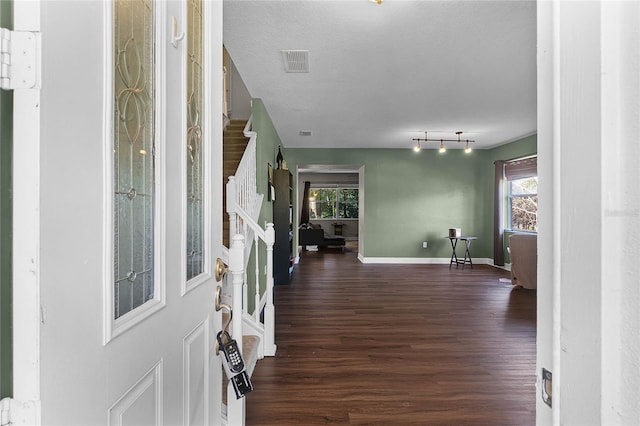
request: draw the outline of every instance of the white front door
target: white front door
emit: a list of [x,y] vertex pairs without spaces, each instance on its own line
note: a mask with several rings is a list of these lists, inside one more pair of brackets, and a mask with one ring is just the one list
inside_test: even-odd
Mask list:
[[[16,386],[15,399],[36,401],[42,424],[84,424],[143,425],[217,424],[221,409],[210,402],[221,387],[219,365],[213,351],[219,316],[214,313],[212,263],[221,251],[221,48],[222,2],[129,0],[110,2],[40,2],[38,14],[42,37],[41,90],[34,92],[24,111],[16,103],[15,116],[29,117],[26,127],[40,137],[26,142],[31,152],[19,152],[14,167],[34,168],[34,181],[18,175],[15,191],[27,194],[16,230],[27,235],[16,261],[16,285],[29,291],[18,290],[17,310],[25,309],[26,317],[16,323],[16,332],[32,343],[17,343]],[[16,2],[16,27],[25,2]]]

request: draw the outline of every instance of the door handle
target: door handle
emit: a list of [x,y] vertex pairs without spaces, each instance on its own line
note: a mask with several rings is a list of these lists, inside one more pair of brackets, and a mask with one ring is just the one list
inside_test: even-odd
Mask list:
[[228,320],[227,320],[225,326],[224,324],[223,330],[226,331],[230,324],[233,316],[233,312],[231,306],[225,303],[221,303],[221,295],[222,297],[221,290],[222,292],[221,286],[218,285],[216,288],[215,299],[215,307],[216,311],[221,311],[219,310],[225,309],[229,314]]
[[[220,285],[216,286],[215,299],[215,310],[218,311],[225,309],[229,314],[227,319],[223,327],[221,332],[227,332],[228,328],[231,323],[233,316],[233,312],[231,306],[225,303],[221,302],[222,293],[222,289]],[[217,344],[216,349],[216,354],[218,354],[219,348]]]

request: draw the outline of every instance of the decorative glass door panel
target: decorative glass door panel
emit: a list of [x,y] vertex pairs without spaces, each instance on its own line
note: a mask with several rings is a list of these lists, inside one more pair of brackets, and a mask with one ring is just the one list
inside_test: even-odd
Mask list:
[[187,4],[187,125],[186,133],[187,137],[187,198],[186,203],[187,207],[186,260],[186,279],[190,280],[203,272],[204,246],[204,212],[203,205],[204,201],[203,132],[203,114],[204,110],[203,97],[203,2],[199,0],[189,0]]
[[114,6],[114,94],[114,190],[114,318],[118,318],[154,298],[154,214],[155,206],[154,115],[155,111],[154,92],[154,43],[155,39],[153,1],[115,1]]

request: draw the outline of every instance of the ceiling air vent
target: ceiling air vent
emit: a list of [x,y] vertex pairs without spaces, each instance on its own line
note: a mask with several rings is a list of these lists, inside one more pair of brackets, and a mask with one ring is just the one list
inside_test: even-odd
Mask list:
[[283,54],[285,66],[285,71],[289,73],[309,73],[309,50],[282,50]]
[[300,132],[299,130],[299,135],[302,136],[311,136],[312,134],[312,132],[310,131],[305,131],[301,130]]

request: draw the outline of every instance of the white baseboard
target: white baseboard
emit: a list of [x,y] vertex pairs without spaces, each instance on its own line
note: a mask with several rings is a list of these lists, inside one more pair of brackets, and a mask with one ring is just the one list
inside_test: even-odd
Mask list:
[[[405,258],[383,257],[365,257],[358,253],[358,258],[362,263],[373,264],[448,264],[450,263],[450,258]],[[493,265],[493,259],[487,258],[472,258],[473,264],[480,264]]]

